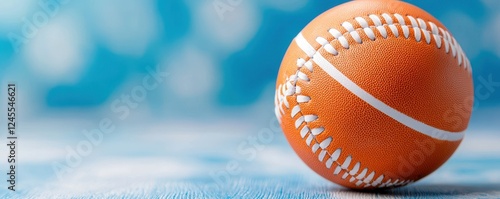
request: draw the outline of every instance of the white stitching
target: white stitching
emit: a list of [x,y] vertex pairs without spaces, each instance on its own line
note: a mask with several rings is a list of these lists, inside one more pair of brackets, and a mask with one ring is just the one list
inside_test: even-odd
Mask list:
[[371,19],[375,26],[381,26],[383,25],[381,21],[380,22],[380,18],[376,15],[372,14],[370,15],[369,16],[370,20]]
[[319,155],[318,158],[319,161],[322,162],[323,162],[324,159],[327,153],[327,150],[322,150]]
[[357,162],[354,167],[349,173],[351,174],[349,175],[353,175],[352,176],[357,173],[360,167],[360,162]]
[[313,65],[311,61],[309,61],[305,63],[304,66],[311,72],[313,72]]
[[360,17],[356,17],[355,19],[358,23],[359,24],[360,24],[362,28],[366,28],[369,27],[368,23],[364,18]]
[[297,102],[300,103],[305,103],[309,102],[311,98],[308,96],[302,95],[298,95],[297,98]]
[[382,181],[384,177],[384,175],[380,175],[372,184],[373,187],[377,187],[377,185],[379,185]]
[[338,55],[338,51],[324,38],[322,37],[317,37],[316,41],[320,44],[321,44],[324,49],[329,53],[334,55]]
[[376,37],[374,31],[370,28],[368,27],[363,29],[366,35],[373,41],[375,41]]
[[364,182],[367,186],[365,186],[365,187],[369,186],[371,181],[372,181],[375,175],[375,171],[373,171],[363,180],[363,184]]
[[296,105],[292,110],[291,114],[291,118],[293,118],[297,115],[300,110],[300,106],[298,105]]
[[[295,122],[295,126],[298,130],[301,125],[300,135],[303,139],[308,135],[306,141],[307,145],[311,147],[311,141],[315,141],[311,149],[314,153],[321,148],[322,149],[318,157],[319,161],[323,162],[326,156],[330,156],[324,164],[329,170],[335,162],[337,166],[333,174],[338,175],[343,169],[345,172],[341,178],[344,179],[351,175],[349,182],[354,183],[359,186],[364,183],[366,187],[388,187],[405,185],[414,182],[414,180],[397,180],[387,179],[385,183],[382,183],[385,177],[383,174],[373,180],[376,174],[374,170],[367,176],[369,168],[365,168],[358,174],[361,167],[361,162],[357,162],[351,170],[348,169],[352,162],[352,156],[348,155],[342,164],[337,161],[342,152],[341,148],[337,148],[331,155],[326,149],[334,138],[328,137],[320,143],[315,137],[325,131],[324,127],[315,128],[311,130],[308,124],[317,120],[318,115],[302,115],[300,107],[300,103],[307,103],[312,99],[308,96],[302,95],[297,95],[300,91],[300,87],[296,85],[298,80],[309,82],[310,80],[305,73],[299,71],[304,65],[311,72],[313,72],[313,65],[311,61],[300,58],[296,61],[298,69],[296,73],[287,78],[285,85],[279,85],[276,91],[275,102],[275,113],[281,123],[281,115],[284,114],[283,105],[289,109],[289,104],[287,100],[287,96],[296,96],[297,105],[292,109],[291,117],[293,118],[297,115],[301,115]],[[427,44],[430,44],[433,37],[437,48],[441,49],[443,41],[445,46],[445,51],[448,55],[451,47],[452,56],[457,59],[459,67],[463,64],[464,69],[471,73],[470,62],[465,55],[461,47],[451,35],[446,31],[432,22],[427,22],[420,18],[415,19],[413,16],[406,15],[410,22],[411,26],[406,25],[405,18],[401,15],[396,13],[392,15],[383,12],[384,25],[378,15],[368,15],[373,24],[371,27],[369,22],[364,17],[357,17],[353,19],[361,26],[361,29],[355,29],[351,23],[347,22],[340,24],[347,32],[343,34],[338,30],[333,28],[327,31],[336,39],[330,42],[324,38],[320,37],[316,37],[316,42],[320,44],[325,51],[335,56],[340,53],[330,44],[336,40],[347,50],[351,46],[345,36],[350,35],[357,43],[362,44],[362,39],[357,31],[361,30],[372,40],[376,40],[374,29],[384,38],[388,37],[386,26],[390,29],[392,33],[396,38],[400,36],[396,25],[400,26],[406,39],[409,39],[410,27],[414,32],[414,39],[419,43],[422,38],[422,32]],[[314,54],[315,49],[310,49],[306,52],[310,59]],[[398,24],[394,23],[392,16],[396,17]],[[429,23],[430,30],[428,30],[427,23]]]
[[391,30],[394,36],[397,38],[399,37],[399,32],[397,28],[394,24],[390,24],[389,27]]
[[407,25],[406,24],[405,20],[404,20],[403,16],[399,15],[401,14],[395,13],[394,16],[398,19],[398,23],[402,25],[403,26]]
[[342,22],[342,25],[350,34],[353,39],[359,44],[363,43],[362,42],[362,39],[358,33],[354,28],[352,24],[348,22],[344,22],[343,24]]
[[342,169],[347,170],[350,165],[352,158],[352,157],[350,154],[344,161],[344,162],[341,167]]
[[301,130],[300,133],[302,138],[306,138],[305,137],[310,130],[308,126],[304,126]]
[[298,72],[297,76],[302,80],[303,80],[307,82],[311,81],[310,80],[307,76],[307,75],[301,72]]
[[[332,140],[333,140],[332,137],[329,137],[320,143],[320,147],[323,149],[325,149],[330,145]],[[317,133],[319,134],[320,133],[325,130],[323,129],[325,128],[321,127],[319,128],[315,128],[317,129],[321,129],[321,132]]]
[[306,140],[307,145],[310,146],[311,143],[313,139],[313,136],[310,134],[308,134],[308,138]]
[[[357,17],[353,19],[360,25],[363,31],[371,40],[375,40],[376,38],[374,31],[375,29],[384,38],[388,37],[386,26],[387,26],[396,38],[399,37],[399,31],[396,26],[400,26],[402,28],[404,36],[408,39],[410,35],[410,28],[414,29],[413,30],[414,39],[419,43],[424,37],[426,44],[431,44],[431,41],[434,40],[438,49],[442,48],[442,43],[444,40],[446,53],[448,54],[451,47],[452,56],[457,59],[459,66],[462,66],[471,73],[472,71],[470,67],[469,60],[466,60],[466,57],[461,47],[449,33],[449,32],[437,27],[437,25],[432,22],[427,22],[420,18],[416,18],[408,15],[407,17],[411,23],[410,27],[407,26],[404,17],[399,14],[392,14],[398,20],[398,24],[394,24],[391,15],[383,12],[382,16],[386,22],[384,24],[377,15],[369,15],[369,18],[372,20],[373,26],[369,25],[368,21],[362,17]],[[359,29],[354,29],[354,26],[348,22],[344,22],[340,25],[347,31],[343,34],[338,30],[333,28],[328,31],[345,49],[349,49],[350,45],[345,36],[350,35],[357,43],[361,44],[362,42],[358,32]],[[318,37],[317,42],[321,44],[327,52],[336,56],[338,55],[338,51],[334,49],[330,42],[323,38]]]
[[390,15],[386,13],[383,13],[382,16],[388,25],[389,24],[393,24],[393,21]]
[[316,136],[322,133],[325,129],[322,127],[318,127],[320,128],[315,128],[311,130],[311,134],[315,136]]
[[[316,143],[317,144],[314,144],[312,148],[312,152],[315,153],[320,147],[320,145]],[[324,155],[323,156],[324,158]]]
[[356,179],[361,180],[364,178],[368,170],[368,168],[364,168],[362,172],[356,177]]

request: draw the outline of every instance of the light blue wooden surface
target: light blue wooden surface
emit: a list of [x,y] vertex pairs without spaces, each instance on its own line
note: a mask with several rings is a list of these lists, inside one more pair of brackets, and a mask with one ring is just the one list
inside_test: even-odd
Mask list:
[[[222,131],[218,125],[193,125],[177,124],[175,125],[159,125],[146,128],[137,127],[117,130],[114,134],[105,135],[102,143],[94,147],[89,155],[82,158],[82,162],[58,180],[52,166],[55,162],[64,163],[67,152],[65,148],[74,147],[86,137],[79,135],[64,135],[60,133],[63,129],[37,134],[24,135],[20,142],[18,191],[14,193],[5,191],[6,182],[2,182],[1,198],[234,198],[418,198],[500,198],[500,135],[492,131],[469,131],[466,138],[457,152],[443,167],[423,180],[407,187],[377,192],[356,192],[338,186],[323,179],[306,167],[291,149],[281,133],[275,132],[268,143],[261,143],[251,156],[238,152],[238,147],[245,144],[251,136],[256,136],[261,129],[247,128],[235,124]],[[212,177],[214,173],[227,172],[227,164],[238,163],[239,173],[226,178],[220,177],[218,181]],[[239,129],[249,129],[247,133],[236,133]],[[175,133],[160,133],[166,129]],[[6,169],[2,166],[2,173]]]

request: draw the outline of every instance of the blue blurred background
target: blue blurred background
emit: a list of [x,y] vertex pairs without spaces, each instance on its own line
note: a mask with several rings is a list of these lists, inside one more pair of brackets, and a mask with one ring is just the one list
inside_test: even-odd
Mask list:
[[[158,88],[148,92],[145,101],[141,102],[136,112],[142,119],[163,120],[177,119],[194,120],[209,120],[217,116],[245,116],[258,117],[259,112],[272,112],[274,81],[283,55],[293,37],[313,18],[327,9],[346,1],[334,0],[324,1],[288,0],[242,0],[232,4],[225,0],[211,1],[171,0],[92,0],[88,1],[66,0],[2,0],[0,4],[0,77],[6,81],[14,81],[21,85],[24,117],[87,117],[91,118],[110,110],[111,103],[135,86],[141,84],[141,80],[147,73],[146,68],[158,66],[170,75]],[[453,33],[471,60],[474,70],[474,78],[493,76],[493,80],[500,81],[500,1],[494,0],[473,1],[469,0],[448,1],[442,2],[409,0],[409,2],[426,10],[442,21]],[[495,91],[486,99],[476,100],[478,107],[473,118],[485,115],[487,119],[476,119],[477,123],[492,124],[500,104],[500,91]]]

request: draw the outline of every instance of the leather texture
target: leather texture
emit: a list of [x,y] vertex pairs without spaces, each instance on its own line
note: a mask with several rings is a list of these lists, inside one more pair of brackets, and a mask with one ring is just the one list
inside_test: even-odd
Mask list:
[[[310,96],[310,101],[306,103],[297,103],[297,94],[286,96],[290,108],[283,107],[281,125],[287,139],[294,150],[307,165],[326,179],[349,188],[366,189],[400,186],[416,181],[430,174],[442,165],[454,152],[461,141],[446,141],[433,138],[414,130],[383,113],[361,99],[339,83],[313,62],[313,72],[304,67],[297,68],[297,61],[300,57],[308,62],[312,59],[293,41],[283,59],[277,80],[277,89],[286,83],[289,77],[299,71],[307,75],[310,81],[297,81],[295,85],[300,87],[300,95]],[[383,25],[387,32],[387,39],[375,30],[376,40],[371,40],[354,18],[361,17],[370,23],[374,23],[368,15],[377,15],[384,24],[383,13],[390,14],[400,34],[404,31],[393,14],[412,16],[434,24],[446,31],[445,26],[432,16],[419,8],[404,2],[391,0],[359,0],[346,3],[333,8],[320,15],[304,28],[301,33],[310,45],[342,73],[364,90],[389,106],[412,118],[435,128],[458,133],[466,130],[472,109],[473,99],[473,86],[470,68],[465,67],[465,59],[460,65],[458,58],[453,56],[451,50],[447,53],[443,44],[439,49],[434,38],[428,44],[422,35],[421,41],[416,41],[414,31],[410,31],[409,39],[401,35],[396,37],[388,26]],[[318,120],[303,123],[311,129],[324,127],[324,132],[314,137],[310,145],[300,134],[301,127],[296,127],[297,118],[303,115],[316,115]],[[341,24],[350,21],[362,39],[362,44],[358,43],[348,33],[344,35],[349,43],[349,49],[344,48],[328,31],[333,28],[343,33],[348,32]],[[332,138],[331,144],[325,149],[330,157],[338,148],[343,152],[329,169],[326,165],[328,157],[320,160],[322,150],[312,151],[311,146],[315,143],[320,143],[328,138]],[[338,52],[337,56],[330,54],[315,40],[319,37],[325,38]],[[335,175],[335,170],[342,166],[347,158],[351,158],[351,163]],[[292,107],[300,105],[300,112],[292,118]],[[359,168],[356,172],[352,171],[359,161]],[[405,16],[406,25],[412,23]],[[366,167],[366,175],[359,177]],[[378,177],[382,178],[379,183],[375,183]],[[372,178],[366,177],[374,171]]]

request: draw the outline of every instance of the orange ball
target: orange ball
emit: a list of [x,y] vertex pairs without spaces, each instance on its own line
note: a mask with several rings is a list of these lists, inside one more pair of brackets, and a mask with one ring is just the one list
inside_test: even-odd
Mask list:
[[275,103],[275,111],[288,142],[303,161],[313,170],[328,180],[352,189],[371,189],[404,186],[425,177],[440,167],[454,152],[462,140],[470,118],[473,102],[473,83],[470,63],[460,46],[443,24],[422,9],[404,2],[391,0],[360,0],[349,2],[330,9],[309,23],[293,40],[283,59],[277,80]]

